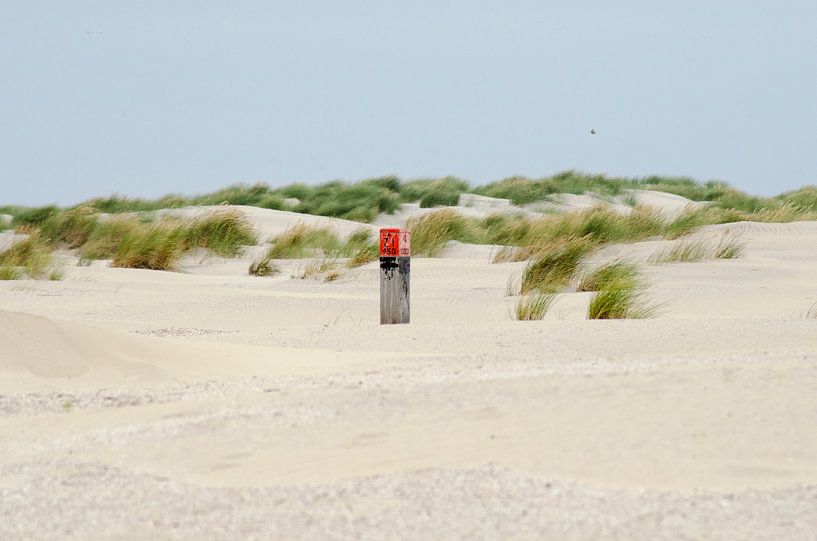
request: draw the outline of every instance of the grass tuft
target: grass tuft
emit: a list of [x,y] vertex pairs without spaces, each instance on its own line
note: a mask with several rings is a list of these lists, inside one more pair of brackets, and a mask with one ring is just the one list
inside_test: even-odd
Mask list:
[[246,245],[254,245],[257,241],[255,233],[251,224],[244,214],[233,210],[216,212],[195,220],[190,223],[185,232],[185,248],[205,248],[222,257],[236,257],[242,254]]
[[94,209],[87,207],[81,207],[73,210],[56,212],[48,216],[39,226],[43,238],[71,249],[77,248],[87,243],[98,223],[98,219]]
[[115,267],[157,270],[173,270],[182,254],[185,243],[185,230],[180,227],[173,227],[166,224],[151,224],[126,233],[114,255],[111,265]]
[[99,221],[80,251],[80,263],[101,259],[112,259],[126,236],[131,235],[136,235],[143,226],[139,221],[131,217],[114,217],[107,220]]
[[22,272],[16,267],[5,265],[0,266],[0,281],[4,281],[17,280],[22,277]]
[[340,275],[340,271],[342,264],[335,258],[326,257],[311,260],[305,265],[296,269],[291,277],[301,279],[313,278],[324,274],[324,281],[335,281]]
[[514,310],[514,315],[517,320],[542,320],[550,308],[556,296],[550,293],[533,292],[529,294],[523,295],[518,298]]
[[688,241],[677,242],[671,247],[663,250],[655,254],[649,258],[650,262],[657,265],[680,262],[695,262],[707,258],[709,250],[708,244],[704,241],[700,240],[690,240]]
[[537,290],[544,293],[550,293],[557,292],[566,287],[583,257],[590,253],[594,246],[590,239],[586,237],[555,241],[547,245],[537,247],[537,251],[523,271],[520,287],[520,292],[523,294]]
[[713,257],[717,259],[734,259],[738,258],[742,255],[745,248],[745,243],[740,235],[734,235],[727,231],[725,231],[719,240],[714,252]]
[[647,305],[645,301],[641,286],[637,280],[623,279],[623,280],[610,282],[606,284],[594,294],[588,308],[588,319],[645,319],[653,316],[655,311],[653,307]]
[[577,292],[586,292],[599,291],[608,289],[615,284],[628,284],[636,285],[638,281],[638,271],[636,266],[632,262],[618,261],[601,266],[583,275],[577,287]]
[[267,276],[272,276],[280,272],[280,268],[266,255],[254,261],[249,267],[248,272],[250,275],[262,277]]
[[445,247],[448,242],[454,240],[469,243],[485,243],[485,236],[477,221],[465,217],[450,209],[443,209],[410,218],[404,222],[404,227],[411,232],[412,255],[433,257],[439,254]]
[[273,240],[273,244],[267,255],[272,259],[297,259],[319,255],[325,255],[337,252],[341,246],[341,242],[333,231],[327,228],[314,227],[299,223],[280,234]]
[[[13,268],[22,276],[23,272],[31,278],[37,279],[43,277],[52,261],[51,247],[36,230],[25,239],[19,241],[0,253],[0,267]],[[8,275],[12,274],[7,270]]]

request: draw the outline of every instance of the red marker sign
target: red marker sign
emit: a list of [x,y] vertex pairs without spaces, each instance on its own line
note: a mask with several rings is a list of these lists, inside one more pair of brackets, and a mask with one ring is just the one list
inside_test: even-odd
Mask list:
[[408,230],[395,228],[384,228],[380,230],[380,257],[410,257],[410,233]]

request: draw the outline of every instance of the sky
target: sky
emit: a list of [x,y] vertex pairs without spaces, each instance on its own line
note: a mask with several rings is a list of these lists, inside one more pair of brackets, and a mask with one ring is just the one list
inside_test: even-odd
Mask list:
[[69,204],[112,193],[151,198],[168,193],[199,194],[240,182],[278,185],[397,174],[404,178],[455,175],[479,184],[512,175],[545,176],[567,169],[627,176],[676,175],[723,180],[754,194],[769,195],[817,182],[817,2],[810,0],[424,1],[260,1],[54,1],[4,1],[0,26],[0,204]]

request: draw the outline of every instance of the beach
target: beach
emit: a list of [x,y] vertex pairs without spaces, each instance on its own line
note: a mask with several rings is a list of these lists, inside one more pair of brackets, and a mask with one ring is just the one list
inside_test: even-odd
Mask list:
[[[525,263],[490,263],[495,246],[452,243],[436,258],[412,258],[412,322],[407,325],[378,325],[378,262],[346,271],[333,281],[293,277],[305,260],[287,260],[276,277],[248,276],[246,270],[260,246],[233,260],[191,252],[175,272],[112,268],[102,261],[79,267],[66,251],[63,281],[0,281],[0,538],[193,539],[222,538],[289,539],[679,539],[813,539],[817,527],[817,323],[807,315],[817,300],[817,222],[739,223],[701,227],[692,238],[718,239],[727,231],[746,242],[742,258],[651,266],[650,255],[681,240],[655,240],[607,246],[592,257],[600,261],[626,258],[641,264],[655,316],[637,320],[587,320],[590,293],[561,293],[542,321],[514,321],[506,284]],[[347,235],[361,224],[279,211],[241,208],[266,239],[303,220],[326,224]]]

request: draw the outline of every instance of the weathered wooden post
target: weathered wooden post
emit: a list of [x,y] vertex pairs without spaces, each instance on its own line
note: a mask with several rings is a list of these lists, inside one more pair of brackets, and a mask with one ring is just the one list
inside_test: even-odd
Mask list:
[[404,229],[392,228],[382,228],[380,232],[380,324],[401,324],[410,322],[410,232]]

